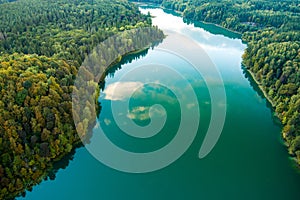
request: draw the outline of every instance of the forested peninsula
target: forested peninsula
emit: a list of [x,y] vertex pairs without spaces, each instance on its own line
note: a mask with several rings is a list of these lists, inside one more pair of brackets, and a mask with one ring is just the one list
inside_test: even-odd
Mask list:
[[221,1],[213,0],[142,0],[145,2],[158,3],[164,8],[180,12],[186,21],[199,21],[216,24],[228,29],[241,33],[243,41],[247,43],[247,48],[244,53],[243,58],[243,65],[252,75],[254,79],[272,105],[276,114],[281,121],[283,126],[282,135],[288,147],[289,152],[297,161],[300,165],[300,68],[300,0],[295,0],[225,0]]
[[[76,131],[72,114],[72,100],[71,96],[76,75],[79,68],[83,61],[93,48],[107,38],[123,31],[137,28],[148,27],[149,32],[144,32],[141,43],[144,48],[163,39],[164,35],[158,28],[152,26],[150,16],[142,15],[135,5],[124,0],[28,0],[10,1],[0,0],[0,7],[0,112],[0,199],[12,199],[28,190],[46,177],[54,162],[66,155],[81,141]],[[93,121],[85,120],[87,128]],[[129,38],[123,38],[127,41],[133,41]],[[127,42],[127,49],[132,44]]]

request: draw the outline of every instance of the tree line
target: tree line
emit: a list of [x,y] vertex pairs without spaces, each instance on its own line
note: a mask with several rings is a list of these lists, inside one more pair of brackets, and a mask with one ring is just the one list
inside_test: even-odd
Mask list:
[[165,0],[161,3],[164,7],[182,12],[183,17],[190,20],[201,21],[213,23],[220,25],[226,28],[240,32],[254,31],[268,27],[279,28],[285,30],[300,30],[299,20],[300,14],[299,2],[295,1],[282,1],[276,0],[272,1],[248,0],[226,0],[222,1],[210,0]]
[[[119,0],[20,0],[15,2],[0,4],[0,115],[0,199],[12,199],[34,186],[46,177],[54,162],[67,154],[81,141],[74,124],[72,109],[72,94],[74,87],[74,82],[80,66],[98,44],[114,34],[137,28],[148,27],[148,31],[144,32],[137,38],[133,31],[132,35],[124,34],[117,40],[122,42],[120,48],[128,48],[132,45],[136,45],[140,48],[149,47],[152,43],[160,41],[164,37],[162,32],[156,27],[151,26],[151,16],[142,15],[134,4]],[[92,127],[94,120],[89,114],[95,101],[86,101],[83,113],[75,113],[74,117],[79,117],[82,129],[87,133],[87,127]],[[87,76],[94,76],[87,65],[84,69]],[[105,47],[106,55],[111,57],[109,47]],[[75,88],[83,93],[80,88]],[[101,59],[98,63],[104,62]]]
[[266,93],[283,125],[282,135],[286,142],[289,149],[289,153],[297,158],[299,165],[300,163],[300,35],[298,31],[278,32],[271,30],[263,30],[252,33],[247,33],[243,35],[244,40],[248,41],[248,47],[243,56],[243,62],[247,69],[251,71],[262,88]]

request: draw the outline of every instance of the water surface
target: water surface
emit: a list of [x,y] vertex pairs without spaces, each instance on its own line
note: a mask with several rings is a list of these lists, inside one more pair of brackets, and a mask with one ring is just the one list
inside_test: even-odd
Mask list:
[[[131,77],[124,81],[120,82],[121,77],[131,71],[143,65],[149,65],[149,71],[157,70],[155,77],[158,81],[163,79],[171,87],[175,88],[185,94],[187,82],[178,80],[168,74],[160,73],[159,68],[151,67],[151,63],[159,63],[173,67],[181,73],[196,92],[201,116],[200,127],[193,143],[181,158],[167,167],[160,170],[144,174],[134,174],[119,172],[104,165],[91,156],[85,148],[77,148],[73,158],[65,169],[60,169],[56,174],[55,180],[44,181],[34,188],[32,192],[27,192],[25,199],[31,200],[48,199],[117,199],[131,200],[176,199],[232,199],[236,200],[245,199],[297,199],[300,195],[300,176],[288,156],[286,149],[282,144],[280,134],[281,128],[274,118],[272,112],[265,99],[256,90],[255,84],[249,82],[241,66],[241,56],[246,46],[234,34],[227,31],[225,35],[214,34],[200,27],[184,23],[181,17],[166,13],[162,9],[148,8],[141,8],[142,13],[150,12],[154,16],[153,23],[163,30],[172,30],[195,40],[207,53],[219,71],[223,79],[227,97],[227,105],[218,105],[227,107],[226,119],[223,131],[217,144],[207,157],[203,159],[198,159],[198,153],[210,121],[211,111],[211,102],[207,86],[204,80],[189,63],[177,56],[158,50],[159,46],[153,49],[148,49],[147,54],[129,63],[123,64],[121,69],[107,76],[104,90],[99,98],[102,108],[98,121],[102,126],[110,140],[122,148],[136,152],[146,152],[161,148],[172,140],[177,129],[180,118],[179,104],[171,90],[161,85],[150,84],[140,87],[143,82],[143,74],[139,77]],[[143,139],[134,138],[124,133],[115,125],[110,106],[111,101],[120,101],[125,98],[129,98],[127,94],[128,88],[137,89],[130,101],[131,113],[125,115],[141,126],[147,125],[150,119],[148,112],[150,106],[158,103],[165,107],[168,117],[164,128],[156,135],[151,138]],[[192,113],[195,105],[186,97],[185,104],[187,111]],[[124,87],[123,93],[113,94],[110,90],[118,83],[118,87]],[[158,109],[155,114],[159,116],[165,114]],[[97,134],[98,127],[94,127],[94,134]]]

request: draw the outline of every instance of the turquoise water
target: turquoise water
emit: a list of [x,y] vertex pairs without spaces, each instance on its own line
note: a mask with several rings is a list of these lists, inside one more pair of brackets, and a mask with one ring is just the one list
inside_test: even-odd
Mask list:
[[[181,119],[180,103],[176,97],[175,92],[184,97],[181,103],[186,106],[185,111],[192,116],[197,106],[200,111],[200,121],[197,136],[185,153],[177,160],[168,166],[159,170],[148,173],[136,174],[121,172],[106,166],[97,160],[83,147],[76,149],[72,158],[64,169],[59,169],[54,180],[44,181],[34,188],[32,192],[27,192],[25,198],[18,198],[31,200],[40,199],[123,199],[127,200],[154,199],[295,199],[299,196],[300,176],[289,157],[286,149],[282,144],[280,134],[281,128],[266,101],[257,91],[255,84],[250,82],[241,66],[241,56],[246,46],[235,36],[230,37],[230,32],[226,32],[226,37],[193,25],[184,23],[181,17],[166,13],[162,9],[148,8],[142,8],[143,13],[149,12],[154,16],[153,23],[164,31],[172,30],[194,40],[205,51],[220,73],[223,80],[226,93],[226,104],[217,106],[226,106],[227,112],[224,126],[221,136],[211,152],[203,159],[198,159],[198,154],[210,122],[211,112],[211,101],[207,85],[210,84],[213,90],[217,91],[221,88],[219,84],[213,85],[213,78],[207,81],[208,77],[199,75],[192,65],[181,57],[160,49],[164,45],[169,42],[168,37],[159,45],[153,49],[149,49],[146,54],[127,64],[123,64],[121,69],[107,76],[105,87],[99,98],[102,108],[98,121],[98,125],[94,129],[94,135],[99,134],[99,124],[103,129],[107,137],[118,146],[124,149],[138,153],[153,151],[161,148],[173,140]],[[129,118],[139,125],[146,126],[150,123],[149,108],[154,104],[160,104],[165,107],[165,112],[159,109],[153,111],[153,115],[159,118],[168,115],[165,126],[153,137],[143,139],[130,136],[121,131],[115,123],[111,109],[110,102],[121,103],[125,98],[130,98],[129,105],[130,111],[125,117]],[[183,76],[182,81],[158,67],[157,63],[174,69]],[[190,91],[188,85],[192,86],[199,101],[195,103],[188,95]],[[120,81],[124,76],[133,71],[137,74]],[[121,88],[121,92],[114,94],[111,90],[115,87]],[[189,54],[193,55],[194,51],[187,46],[184,50]],[[154,83],[143,85],[147,81],[147,77],[152,80],[158,80]],[[141,66],[148,66],[142,71],[137,71]],[[128,93],[136,88],[131,98]]]

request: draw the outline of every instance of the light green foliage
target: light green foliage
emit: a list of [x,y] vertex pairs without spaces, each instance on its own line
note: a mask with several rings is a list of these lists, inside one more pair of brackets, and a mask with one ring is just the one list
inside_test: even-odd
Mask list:
[[282,134],[286,140],[289,147],[289,151],[291,155],[296,156],[296,152],[300,149],[295,148],[295,144],[298,144],[300,133],[300,66],[300,35],[299,31],[291,31],[266,30],[243,34],[243,39],[248,41],[248,47],[243,56],[244,65],[255,74],[256,80],[261,84],[263,89],[269,94],[268,96],[274,105],[277,115],[281,120],[284,126]]
[[[25,186],[29,188],[37,182],[39,176],[45,173],[43,165],[50,166],[52,158],[67,153],[70,147],[70,145],[79,139],[74,130],[71,111],[70,109],[71,101],[62,97],[69,94],[69,92],[72,88],[72,82],[66,85],[62,85],[63,78],[72,74],[76,74],[76,68],[62,60],[33,55],[20,55],[15,53],[9,56],[7,55],[0,57],[0,84],[2,88],[0,92],[1,105],[0,110],[0,121],[1,145],[0,168],[4,168],[4,174],[0,180],[1,189],[12,183],[13,187],[7,188],[10,193],[0,194],[1,198],[12,195],[24,190]],[[54,145],[60,135],[67,134],[58,128],[58,123],[67,124],[71,133],[67,139],[68,143],[58,149],[55,153],[49,152],[49,146]],[[28,72],[25,68],[30,66],[37,66],[35,69],[36,73]],[[53,126],[47,126],[47,122],[55,120]],[[48,74],[49,69],[53,69],[54,73]],[[65,73],[61,73],[62,69]],[[43,157],[47,159],[40,159]]]
[[[90,53],[93,48],[108,37],[116,33],[137,27],[151,26],[151,17],[141,14],[136,6],[123,0],[20,0],[12,3],[0,2],[0,134],[0,199],[11,199],[40,182],[52,166],[54,161],[69,153],[80,140],[75,128],[72,112],[72,94],[74,82],[78,69],[86,55]],[[153,26],[150,32],[144,35],[143,43],[148,45],[163,38],[162,32]],[[93,126],[95,116],[91,116],[90,110],[86,109],[83,114],[78,114],[85,117],[82,121],[82,129],[87,129]],[[133,41],[128,41],[127,45],[131,45]],[[96,103],[92,101],[87,106],[91,107],[91,103]],[[92,78],[93,74],[87,71]]]

